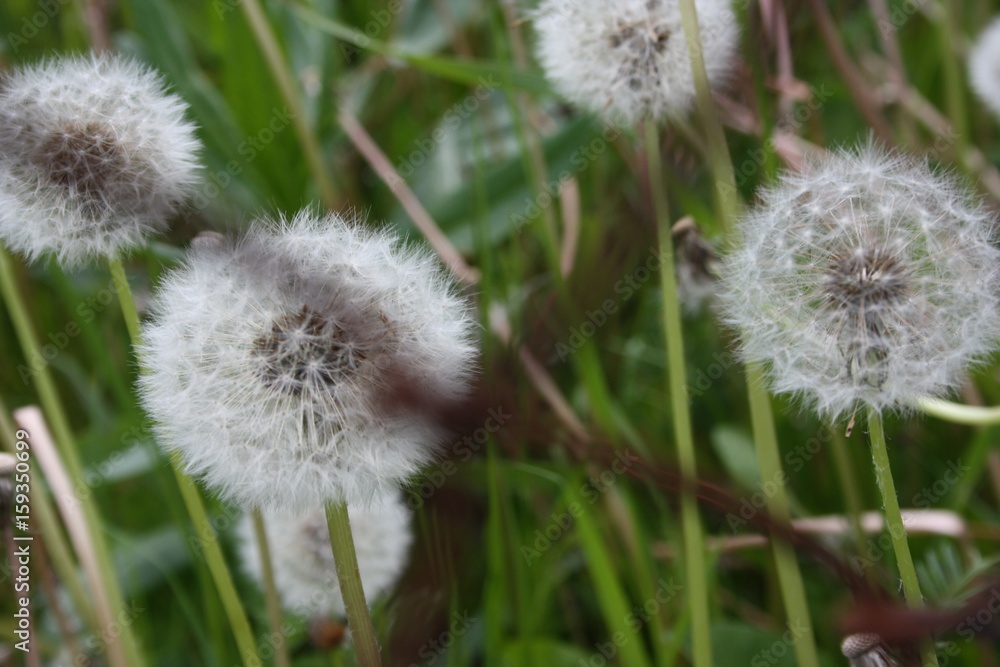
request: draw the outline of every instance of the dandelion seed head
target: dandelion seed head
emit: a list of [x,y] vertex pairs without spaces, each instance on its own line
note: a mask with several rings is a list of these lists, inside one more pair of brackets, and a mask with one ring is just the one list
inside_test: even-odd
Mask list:
[[[297,514],[269,513],[263,516],[270,549],[275,582],[283,609],[301,617],[329,616],[344,618],[346,614],[336,573],[326,516],[321,509]],[[412,539],[409,511],[397,492],[363,507],[350,506],[348,511],[358,560],[362,585],[368,604],[372,605],[392,589],[405,567]],[[241,559],[245,571],[259,584],[262,580],[262,567],[251,518],[245,515],[237,526]]]
[[808,162],[801,173],[785,173],[777,185],[763,193],[760,204],[740,221],[741,240],[725,259],[721,307],[726,320],[741,332],[741,351],[746,360],[767,363],[774,391],[795,393],[825,416],[837,417],[865,404],[878,410],[908,410],[918,397],[942,395],[958,385],[968,368],[996,348],[1000,321],[996,289],[1000,275],[1000,254],[994,246],[995,220],[987,210],[949,174],[935,173],[925,163],[868,146],[855,152],[843,151]]
[[996,117],[1000,119],[1000,16],[989,23],[976,39],[968,55],[968,70],[971,87],[981,101]]
[[[544,0],[535,14],[534,23],[538,34],[537,55],[544,70],[558,92],[572,103],[615,122],[635,124],[648,116],[658,119],[681,117],[692,109],[695,97],[695,88],[678,0],[623,0],[610,4],[600,0]],[[705,65],[712,85],[719,85],[730,71],[738,37],[735,18],[726,0],[696,0]]]
[[238,241],[215,240],[193,246],[186,264],[167,278],[156,299],[154,321],[146,327],[143,357],[149,371],[141,380],[145,406],[158,422],[162,445],[180,453],[189,471],[230,501],[243,506],[291,511],[342,500],[357,502],[393,490],[434,457],[442,435],[440,425],[404,406],[392,405],[394,386],[417,387],[430,404],[451,404],[466,396],[476,356],[470,310],[442,269],[422,251],[406,248],[391,234],[364,229],[357,220],[303,213],[287,223],[258,222]]
[[845,638],[841,645],[842,654],[849,659],[850,667],[888,667],[898,664],[887,652],[879,636],[872,633],[856,633]]
[[166,92],[161,77],[141,64],[120,56],[96,55],[47,61],[15,70],[4,77],[0,90],[0,240],[32,261],[49,253],[70,268],[97,258],[115,256],[142,243],[150,236],[160,232],[195,185],[199,144],[192,125],[185,120],[186,105],[178,96]]

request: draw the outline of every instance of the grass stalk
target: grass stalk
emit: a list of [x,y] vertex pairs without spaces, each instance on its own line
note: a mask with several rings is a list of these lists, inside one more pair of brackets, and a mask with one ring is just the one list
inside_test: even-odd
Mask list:
[[360,667],[380,667],[381,661],[378,645],[362,585],[346,502],[326,504],[326,513],[337,574],[355,649]]
[[[884,504],[887,530],[889,534],[903,586],[904,594],[908,606],[915,609],[922,608],[924,603],[908,542],[905,527],[898,502],[887,450],[881,413],[873,408],[868,409],[869,436],[873,459],[874,471]],[[926,641],[921,648],[923,667],[937,667],[938,663],[935,650],[931,641]]]
[[290,110],[294,128],[321,199],[328,208],[333,209],[338,208],[338,197],[330,172],[324,160],[318,138],[308,122],[306,111],[293,75],[259,0],[243,0],[239,4],[285,102]]
[[284,632],[282,631],[283,621],[279,596],[275,582],[269,542],[263,517],[260,511],[252,511],[252,519],[256,543],[260,557],[264,593],[270,629],[272,636],[281,638],[274,648],[275,652],[275,667],[292,667]]
[[[60,457],[74,488],[86,488],[84,469],[69,421],[46,361],[36,368],[33,377],[39,400],[52,428]],[[99,574],[98,580],[91,584],[101,587],[109,603],[113,617],[126,611],[110,552],[100,531],[101,518],[91,493],[75,494],[81,506]],[[23,353],[29,361],[42,358],[38,339],[17,285],[16,277],[10,256],[5,249],[0,248],[0,289]],[[121,648],[131,665],[141,666],[146,664],[140,653],[131,625],[123,624],[122,633],[109,641],[109,657],[113,659]]]
[[[770,515],[781,522],[786,522],[790,519],[789,504],[786,488],[786,477],[782,467],[770,398],[765,388],[763,370],[759,363],[750,363],[746,369],[755,448],[762,482],[775,481],[773,494],[768,495],[767,508]],[[793,645],[799,667],[819,667],[819,659],[803,579],[795,551],[787,541],[775,538],[771,545],[776,567],[780,589],[788,621],[804,627],[803,635]]]
[[[244,665],[261,664],[250,624],[218,542],[217,535],[209,519],[202,499],[194,482],[183,470],[183,464],[177,455],[170,455],[170,462],[190,519],[197,532],[200,545],[224,608]],[[109,267],[134,351],[141,346],[140,322],[133,295],[121,262],[117,259],[109,259]]]
[[723,127],[711,93],[700,35],[695,0],[679,0],[685,37],[688,46],[696,92],[698,114],[702,121],[709,153],[710,165],[715,181],[716,200],[724,228],[734,221],[738,213],[738,201],[736,194],[735,176],[730,158]]
[[843,433],[833,430],[831,441],[833,459],[846,507],[847,516],[849,521],[855,542],[855,548],[860,552],[864,536],[861,520],[864,505],[861,494],[850,451]]
[[[663,325],[668,362],[667,375],[674,435],[677,444],[680,472],[688,484],[697,478],[697,469],[693,433],[688,405],[687,375],[684,349],[680,302],[678,297],[668,205],[663,181],[658,130],[654,119],[647,117],[644,127],[651,193],[658,226],[661,267],[660,271],[663,296]],[[712,660],[708,580],[705,565],[706,560],[705,541],[696,499],[688,490],[682,488],[681,503],[681,520],[684,539],[684,564],[692,622],[693,663],[698,667],[712,667]]]
[[[717,205],[723,231],[732,228],[739,211],[739,198],[735,183],[735,177],[722,123],[713,100],[704,60],[695,0],[679,0],[685,36],[687,41],[696,91],[698,111],[702,120],[709,152],[710,165],[716,185]],[[809,667],[818,665],[818,655],[801,572],[793,549],[787,543],[775,541],[772,548],[777,565],[779,585],[789,620],[802,620],[807,628],[806,634],[794,645],[799,665]],[[756,452],[762,480],[783,474],[769,396],[764,386],[761,369],[754,364],[746,368],[747,384]],[[768,500],[769,511],[779,519],[789,519],[788,500],[783,485],[779,484],[777,493]]]

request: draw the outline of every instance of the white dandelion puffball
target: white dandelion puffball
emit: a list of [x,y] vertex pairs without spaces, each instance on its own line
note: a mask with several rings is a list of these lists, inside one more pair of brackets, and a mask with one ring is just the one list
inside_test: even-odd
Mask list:
[[[615,123],[635,124],[648,117],[660,120],[680,117],[691,111],[696,94],[690,58],[678,0],[543,0],[533,19],[537,34],[537,58],[558,93],[577,106],[598,114]],[[728,0],[696,0],[703,57],[711,86],[718,86],[730,71],[738,42],[738,28]]]
[[968,65],[971,87],[984,105],[1000,118],[1000,16],[991,22],[978,36],[968,55]]
[[968,367],[995,348],[1000,328],[997,288],[1000,283],[1000,252],[992,245],[996,220],[974,197],[949,175],[933,172],[925,162],[886,153],[870,145],[857,151],[844,151],[808,160],[801,173],[785,172],[776,186],[762,194],[761,203],[738,223],[742,239],[724,262],[722,296],[724,318],[742,334],[742,354],[747,361],[766,362],[774,391],[800,395],[824,416],[837,417],[860,406],[907,411],[919,397],[940,395],[957,386]]
[[50,253],[68,267],[78,266],[90,260],[118,255],[166,228],[167,221],[196,183],[198,142],[194,126],[185,120],[186,105],[178,96],[166,93],[162,79],[147,67],[123,57],[102,55],[57,59],[17,69],[0,79],[0,239],[13,250],[33,260]]
[[[323,615],[344,618],[346,614],[335,567],[326,516],[322,509],[299,514],[268,513],[263,516],[275,581],[283,609],[304,618]],[[366,507],[348,507],[362,585],[369,607],[393,587],[404,569],[412,539],[410,515],[397,492]],[[259,584],[263,580],[261,562],[251,518],[248,514],[242,518],[237,528],[240,539],[240,554],[245,571]]]
[[154,300],[154,321],[145,328],[142,357],[148,371],[140,381],[144,404],[157,423],[161,445],[181,455],[187,469],[226,499],[245,507],[297,511],[335,501],[359,502],[394,489],[434,458],[442,435],[440,426],[414,411],[392,406],[391,390],[402,382],[431,404],[449,404],[466,396],[476,357],[471,313],[438,263],[424,252],[403,247],[394,235],[369,230],[333,214],[321,217],[303,211],[290,222],[272,223],[258,221],[240,241],[215,240],[194,244],[185,265],[168,276]]

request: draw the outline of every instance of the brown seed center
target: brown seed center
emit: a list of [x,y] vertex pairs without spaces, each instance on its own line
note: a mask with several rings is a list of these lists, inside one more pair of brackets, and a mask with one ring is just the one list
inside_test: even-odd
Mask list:
[[353,341],[347,331],[329,318],[305,306],[297,314],[284,316],[274,321],[269,332],[254,342],[253,354],[259,361],[258,373],[264,384],[284,393],[300,396],[305,390],[328,393],[334,391],[337,384],[354,372],[367,357],[367,352]]
[[864,311],[899,302],[906,295],[910,281],[909,276],[897,254],[883,247],[853,249],[833,259],[826,270],[823,293],[835,307],[853,311]]
[[45,172],[50,180],[62,186],[72,188],[89,199],[99,201],[111,190],[114,183],[119,180],[128,163],[127,154],[118,139],[101,124],[91,123],[84,126],[71,126],[51,134],[26,157],[31,163]]

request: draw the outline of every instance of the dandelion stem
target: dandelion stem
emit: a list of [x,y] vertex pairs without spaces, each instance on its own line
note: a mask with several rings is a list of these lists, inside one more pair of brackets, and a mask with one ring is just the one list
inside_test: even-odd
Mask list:
[[[872,451],[874,470],[885,508],[886,524],[893,547],[907,603],[912,608],[920,608],[924,606],[923,598],[911,554],[891,472],[890,462],[887,450],[881,414],[873,408],[869,408],[868,414],[869,434]],[[923,667],[937,667],[938,663],[932,642],[926,642],[922,649]]]
[[[252,629],[234,585],[231,575],[218,542],[216,533],[209,519],[201,497],[194,482],[183,470],[180,458],[175,454],[170,456],[171,465],[192,524],[198,532],[199,542],[226,613],[243,661],[247,665],[260,663]],[[123,268],[119,260],[110,258],[109,265],[122,311],[134,350],[141,346],[140,322],[133,295]]]
[[[753,433],[760,474],[762,482],[775,481],[774,493],[767,496],[767,510],[778,521],[787,522],[790,517],[788,499],[785,486],[786,477],[782,469],[770,398],[765,388],[763,369],[759,363],[750,363],[746,368]],[[802,636],[794,645],[798,666],[803,667],[820,667],[804,584],[794,548],[784,539],[774,539],[772,545],[778,579],[788,621],[804,628]]]
[[1000,424],[1000,407],[987,407],[963,405],[939,399],[923,398],[917,402],[918,408],[928,415],[959,424],[985,426],[989,425]]
[[120,259],[114,257],[109,259],[109,268],[118,297],[130,338],[134,346],[139,340],[139,316],[123,264]]
[[337,574],[351,632],[360,667],[380,667],[381,663],[378,644],[375,635],[361,581],[352,532],[346,502],[326,504],[326,513]]
[[272,636],[279,639],[275,646],[275,667],[291,667],[291,662],[282,627],[282,613],[273,570],[270,548],[262,514],[258,511],[253,511],[252,518],[256,542],[260,557],[263,586],[270,628]]
[[[52,428],[60,457],[74,488],[87,489],[82,461],[66,414],[47,363],[38,366],[32,377],[42,406]],[[110,607],[112,618],[126,611],[110,553],[99,528],[103,524],[91,493],[79,493],[77,497],[84,515],[87,531],[99,574],[99,580],[90,582],[93,587],[102,589]],[[7,251],[0,247],[0,289],[25,358],[30,360],[42,358],[34,329],[19,291],[11,259]],[[109,641],[108,656],[112,665],[144,665],[131,624],[123,624],[122,633]],[[128,656],[128,663],[124,662],[123,651]]]
[[[668,361],[668,380],[674,436],[677,443],[680,470],[686,485],[697,478],[697,470],[693,434],[688,404],[687,377],[681,320],[681,311],[677,289],[670,221],[665,189],[662,182],[662,167],[657,125],[652,118],[646,118],[644,128],[650,185],[657,222],[660,245],[661,285],[663,296],[663,325]],[[696,500],[690,489],[682,488],[681,503],[681,517],[685,556],[684,563],[692,621],[692,631],[694,664],[699,667],[709,667],[713,664],[710,628],[709,591],[706,569],[705,543]]]

